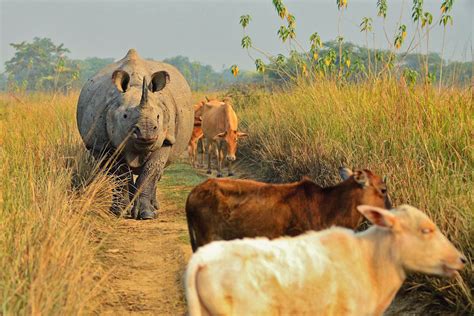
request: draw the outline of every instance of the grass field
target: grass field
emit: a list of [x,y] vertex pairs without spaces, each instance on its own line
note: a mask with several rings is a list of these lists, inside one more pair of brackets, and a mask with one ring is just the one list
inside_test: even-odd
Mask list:
[[368,168],[381,175],[387,175],[389,191],[394,204],[408,203],[427,211],[443,231],[468,257],[470,263],[457,280],[447,281],[432,277],[421,277],[411,278],[405,287],[417,305],[427,304],[427,309],[463,313],[473,309],[472,290],[474,286],[474,274],[472,268],[474,257],[474,197],[473,190],[474,150],[472,142],[474,127],[472,100],[472,91],[457,89],[445,90],[440,93],[431,88],[417,88],[413,90],[394,82],[382,82],[340,86],[330,81],[322,81],[310,86],[304,85],[294,91],[268,94],[256,92],[249,98],[237,99],[236,104],[241,121],[241,128],[250,135],[241,147],[243,156],[260,172],[259,177],[271,181],[287,181],[298,180],[304,175],[308,175],[321,185],[331,184],[338,181],[337,168],[342,165],[359,168]]
[[[473,152],[472,141],[473,119],[471,90],[447,90],[439,94],[433,90],[416,89],[410,90],[393,83],[364,84],[339,87],[331,82],[320,82],[317,86],[299,88],[289,93],[254,93],[244,99],[235,98],[237,111],[241,119],[241,129],[250,133],[249,139],[241,144],[241,154],[260,171],[259,177],[274,181],[298,180],[302,175],[309,175],[322,185],[337,182],[337,167],[342,164],[352,167],[368,167],[377,173],[388,175],[391,197],[396,204],[407,202],[428,211],[442,229],[469,258],[470,263],[462,274],[462,279],[447,281],[432,277],[412,277],[403,291],[410,293],[402,297],[416,307],[461,314],[473,309],[470,293],[474,285],[473,262]],[[103,252],[103,241],[118,222],[108,214],[114,182],[111,178],[101,175],[83,148],[75,123],[76,93],[69,96],[38,94],[13,97],[4,93],[0,98],[0,255],[0,315],[27,314],[61,315],[68,314],[89,314],[98,310],[108,294],[106,286],[109,270],[97,257]],[[187,190],[202,179],[186,168],[172,169],[173,178],[164,177],[161,187],[171,202],[182,207],[185,195],[179,185],[184,181]],[[182,243],[188,240],[182,234]]]
[[99,240],[113,224],[112,220],[104,222],[103,218],[110,218],[107,211],[110,205],[113,182],[105,176],[92,177],[95,171],[94,165],[86,154],[78,134],[74,117],[77,95],[68,96],[34,95],[15,99],[7,95],[0,95],[0,175],[1,179],[0,202],[0,289],[0,314],[7,315],[32,314],[37,315],[70,315],[93,312],[99,304],[105,272],[94,256],[100,248]]

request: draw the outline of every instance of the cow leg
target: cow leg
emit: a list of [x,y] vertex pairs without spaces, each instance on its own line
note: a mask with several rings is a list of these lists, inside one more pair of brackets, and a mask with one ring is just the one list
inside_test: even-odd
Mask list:
[[228,176],[234,176],[234,173],[232,169],[233,165],[233,162],[229,160],[227,161],[228,165]]
[[188,156],[190,164],[194,167],[196,166],[194,166],[194,162],[193,145],[191,141],[188,145]]
[[217,166],[217,177],[222,177],[223,175],[221,170],[222,168],[222,164],[224,156],[224,154],[222,150],[222,142],[219,142],[217,147],[216,145]]
[[199,141],[198,139],[198,146],[200,143],[201,151],[201,161],[200,166],[204,167],[205,163],[205,149],[204,140],[202,137]]
[[138,197],[135,198],[135,204],[132,210],[132,217],[138,219],[151,219],[155,218],[155,207],[159,207],[159,205],[156,196],[156,189],[157,183],[161,177],[162,174],[172,147],[164,147],[151,154],[148,160],[143,167],[136,183]]
[[211,165],[212,146],[212,142],[211,141],[207,141],[207,147],[208,161],[208,165],[207,174],[212,174]]
[[193,141],[190,146],[190,152],[192,165],[195,169],[197,167],[196,162],[196,156],[197,146],[196,141]]

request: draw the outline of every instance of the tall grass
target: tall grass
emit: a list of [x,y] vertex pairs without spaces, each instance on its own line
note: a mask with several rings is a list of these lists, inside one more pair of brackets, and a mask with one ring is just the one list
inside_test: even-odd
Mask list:
[[272,181],[283,181],[298,180],[304,175],[308,175],[321,185],[338,182],[337,167],[342,165],[360,168],[368,168],[380,175],[387,175],[390,194],[395,204],[408,203],[427,211],[443,231],[468,256],[469,264],[457,280],[444,280],[434,277],[418,277],[410,279],[404,289],[417,298],[416,305],[425,306],[427,310],[466,312],[473,309],[473,300],[470,292],[474,286],[474,275],[472,264],[474,259],[473,186],[473,114],[471,90],[443,90],[439,94],[435,89],[423,87],[411,89],[392,81],[339,85],[335,82],[327,80],[310,85],[303,85],[289,92],[273,93],[254,93],[252,97],[237,99],[236,105],[243,130],[249,133],[248,139],[241,144],[242,153],[260,172],[260,178]]
[[106,214],[110,205],[113,180],[96,173],[97,169],[87,155],[77,132],[75,118],[76,94],[68,97],[39,94],[17,98],[0,94],[0,233],[0,314],[7,315],[38,314],[47,315],[68,315],[89,313],[97,308],[105,272],[95,259],[101,235],[107,231],[104,222],[111,223]]

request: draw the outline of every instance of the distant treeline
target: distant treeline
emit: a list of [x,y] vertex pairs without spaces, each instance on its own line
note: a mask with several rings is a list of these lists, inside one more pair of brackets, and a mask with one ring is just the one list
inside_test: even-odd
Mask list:
[[[23,91],[61,91],[66,92],[71,89],[80,89],[85,82],[105,66],[113,62],[114,58],[100,58],[94,57],[81,60],[70,59],[67,55],[70,51],[61,44],[56,46],[49,38],[34,38],[32,42],[24,42],[10,45],[16,50],[14,57],[5,63],[5,72],[0,75],[0,90]],[[194,91],[223,90],[236,83],[275,84],[285,82],[298,75],[299,64],[307,58],[306,54],[286,56],[278,55],[265,67],[265,71],[241,71],[235,77],[230,70],[216,71],[210,66],[196,61],[190,61],[188,57],[176,56],[162,61],[176,66],[183,74]],[[344,43],[344,50],[350,53],[344,60],[345,64],[349,59],[348,76],[354,80],[363,79],[367,74],[368,70],[376,72],[385,70],[381,67],[389,66],[394,69],[396,74],[404,75],[409,81],[415,81],[420,74],[424,73],[427,64],[433,81],[437,81],[441,59],[437,53],[432,53],[427,56],[420,54],[411,54],[404,56],[394,55],[386,51],[369,49],[350,43]],[[443,72],[443,83],[451,85],[465,85],[471,82],[473,67],[473,62],[450,62],[444,61]],[[324,49],[320,50],[320,60],[330,59],[338,43],[334,42],[324,42]],[[334,60],[333,65],[337,67],[338,60]]]

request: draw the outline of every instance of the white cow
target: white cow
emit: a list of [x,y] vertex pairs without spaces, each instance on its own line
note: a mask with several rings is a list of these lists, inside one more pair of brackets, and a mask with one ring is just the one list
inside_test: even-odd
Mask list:
[[333,228],[318,232],[312,232],[293,238],[287,237],[271,240],[264,238],[214,242],[200,248],[192,257],[187,268],[185,280],[186,295],[190,316],[209,315],[382,315],[389,305],[404,281],[408,271],[416,271],[428,274],[451,276],[464,266],[466,259],[448,240],[425,214],[412,206],[404,205],[390,211],[375,207],[364,205],[357,208],[374,226],[361,233],[354,233],[351,229]]

